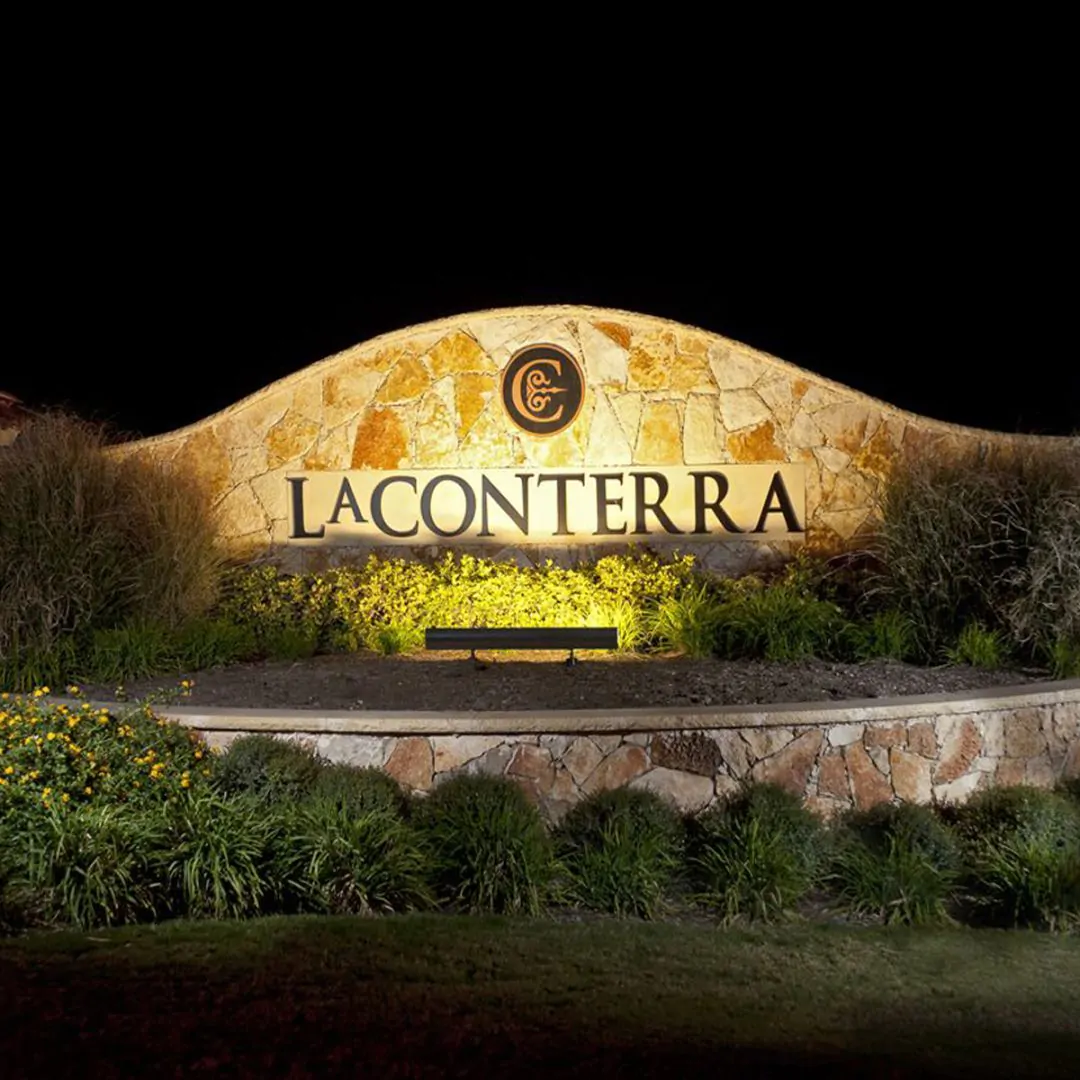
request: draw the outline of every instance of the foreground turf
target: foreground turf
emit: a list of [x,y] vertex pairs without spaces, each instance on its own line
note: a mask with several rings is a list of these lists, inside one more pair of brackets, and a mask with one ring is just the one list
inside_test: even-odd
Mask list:
[[41,934],[0,943],[0,1054],[4,1075],[133,1075],[150,1071],[173,1074],[438,1076],[445,1075],[783,1075],[962,1076],[1072,1075],[1080,1055],[1080,938],[970,930],[894,931],[813,925],[721,932],[711,926],[421,916],[380,919],[277,918],[244,923],[182,923],[88,934]]

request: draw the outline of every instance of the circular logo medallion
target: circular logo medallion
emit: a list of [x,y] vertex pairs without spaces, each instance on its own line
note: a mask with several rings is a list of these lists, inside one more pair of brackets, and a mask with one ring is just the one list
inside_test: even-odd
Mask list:
[[525,347],[514,354],[502,373],[501,393],[504,406],[512,421],[522,430],[533,435],[552,435],[565,429],[575,420],[581,408],[584,395],[584,378],[578,362],[565,349],[549,344],[539,344]]

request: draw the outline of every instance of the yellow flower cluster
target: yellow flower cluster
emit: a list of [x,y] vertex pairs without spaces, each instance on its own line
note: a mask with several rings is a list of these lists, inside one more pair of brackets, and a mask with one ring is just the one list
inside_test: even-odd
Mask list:
[[[47,807],[96,799],[127,801],[150,789],[168,795],[191,787],[195,778],[208,776],[205,747],[197,734],[156,716],[148,703],[126,708],[119,714],[81,699],[74,704],[50,700],[47,686],[25,695],[0,694],[0,815],[6,802],[30,800]],[[80,692],[78,686],[68,686],[67,692],[78,699]]]

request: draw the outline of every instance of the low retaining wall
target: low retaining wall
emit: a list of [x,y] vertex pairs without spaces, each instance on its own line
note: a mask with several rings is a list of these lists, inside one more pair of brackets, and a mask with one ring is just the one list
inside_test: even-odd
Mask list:
[[242,734],[261,732],[308,743],[329,760],[383,769],[412,791],[424,792],[459,773],[485,773],[513,778],[554,819],[592,791],[628,786],[658,791],[686,811],[701,809],[750,779],[776,782],[802,795],[812,809],[826,816],[853,807],[864,809],[881,802],[959,803],[984,786],[1024,783],[1045,787],[1080,773],[1080,680],[995,689],[976,699],[970,693],[831,703],[740,707],[687,712],[659,709],[450,714],[287,711],[172,707],[160,712],[202,732],[210,745],[224,746]]

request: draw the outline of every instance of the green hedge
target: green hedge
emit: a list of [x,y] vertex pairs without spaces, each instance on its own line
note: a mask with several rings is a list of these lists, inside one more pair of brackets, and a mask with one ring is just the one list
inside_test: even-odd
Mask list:
[[653,793],[628,789],[593,794],[552,828],[511,779],[463,773],[444,781],[425,797],[408,798],[385,773],[329,764],[298,743],[261,736],[240,738],[222,755],[211,754],[187,730],[158,719],[147,704],[113,714],[62,705],[41,694],[2,702],[0,730],[0,925],[6,932],[30,925],[92,926],[179,917],[232,918],[275,912],[377,913],[430,907],[477,912],[537,913],[567,906],[642,918],[700,909],[722,920],[787,918],[816,901],[856,918],[913,924],[949,918],[999,925],[1062,929],[1080,925],[1080,807],[1067,784],[1059,794],[1026,787],[989,789],[957,809],[886,805],[824,825],[792,794],[769,784],[752,784],[686,821]]

